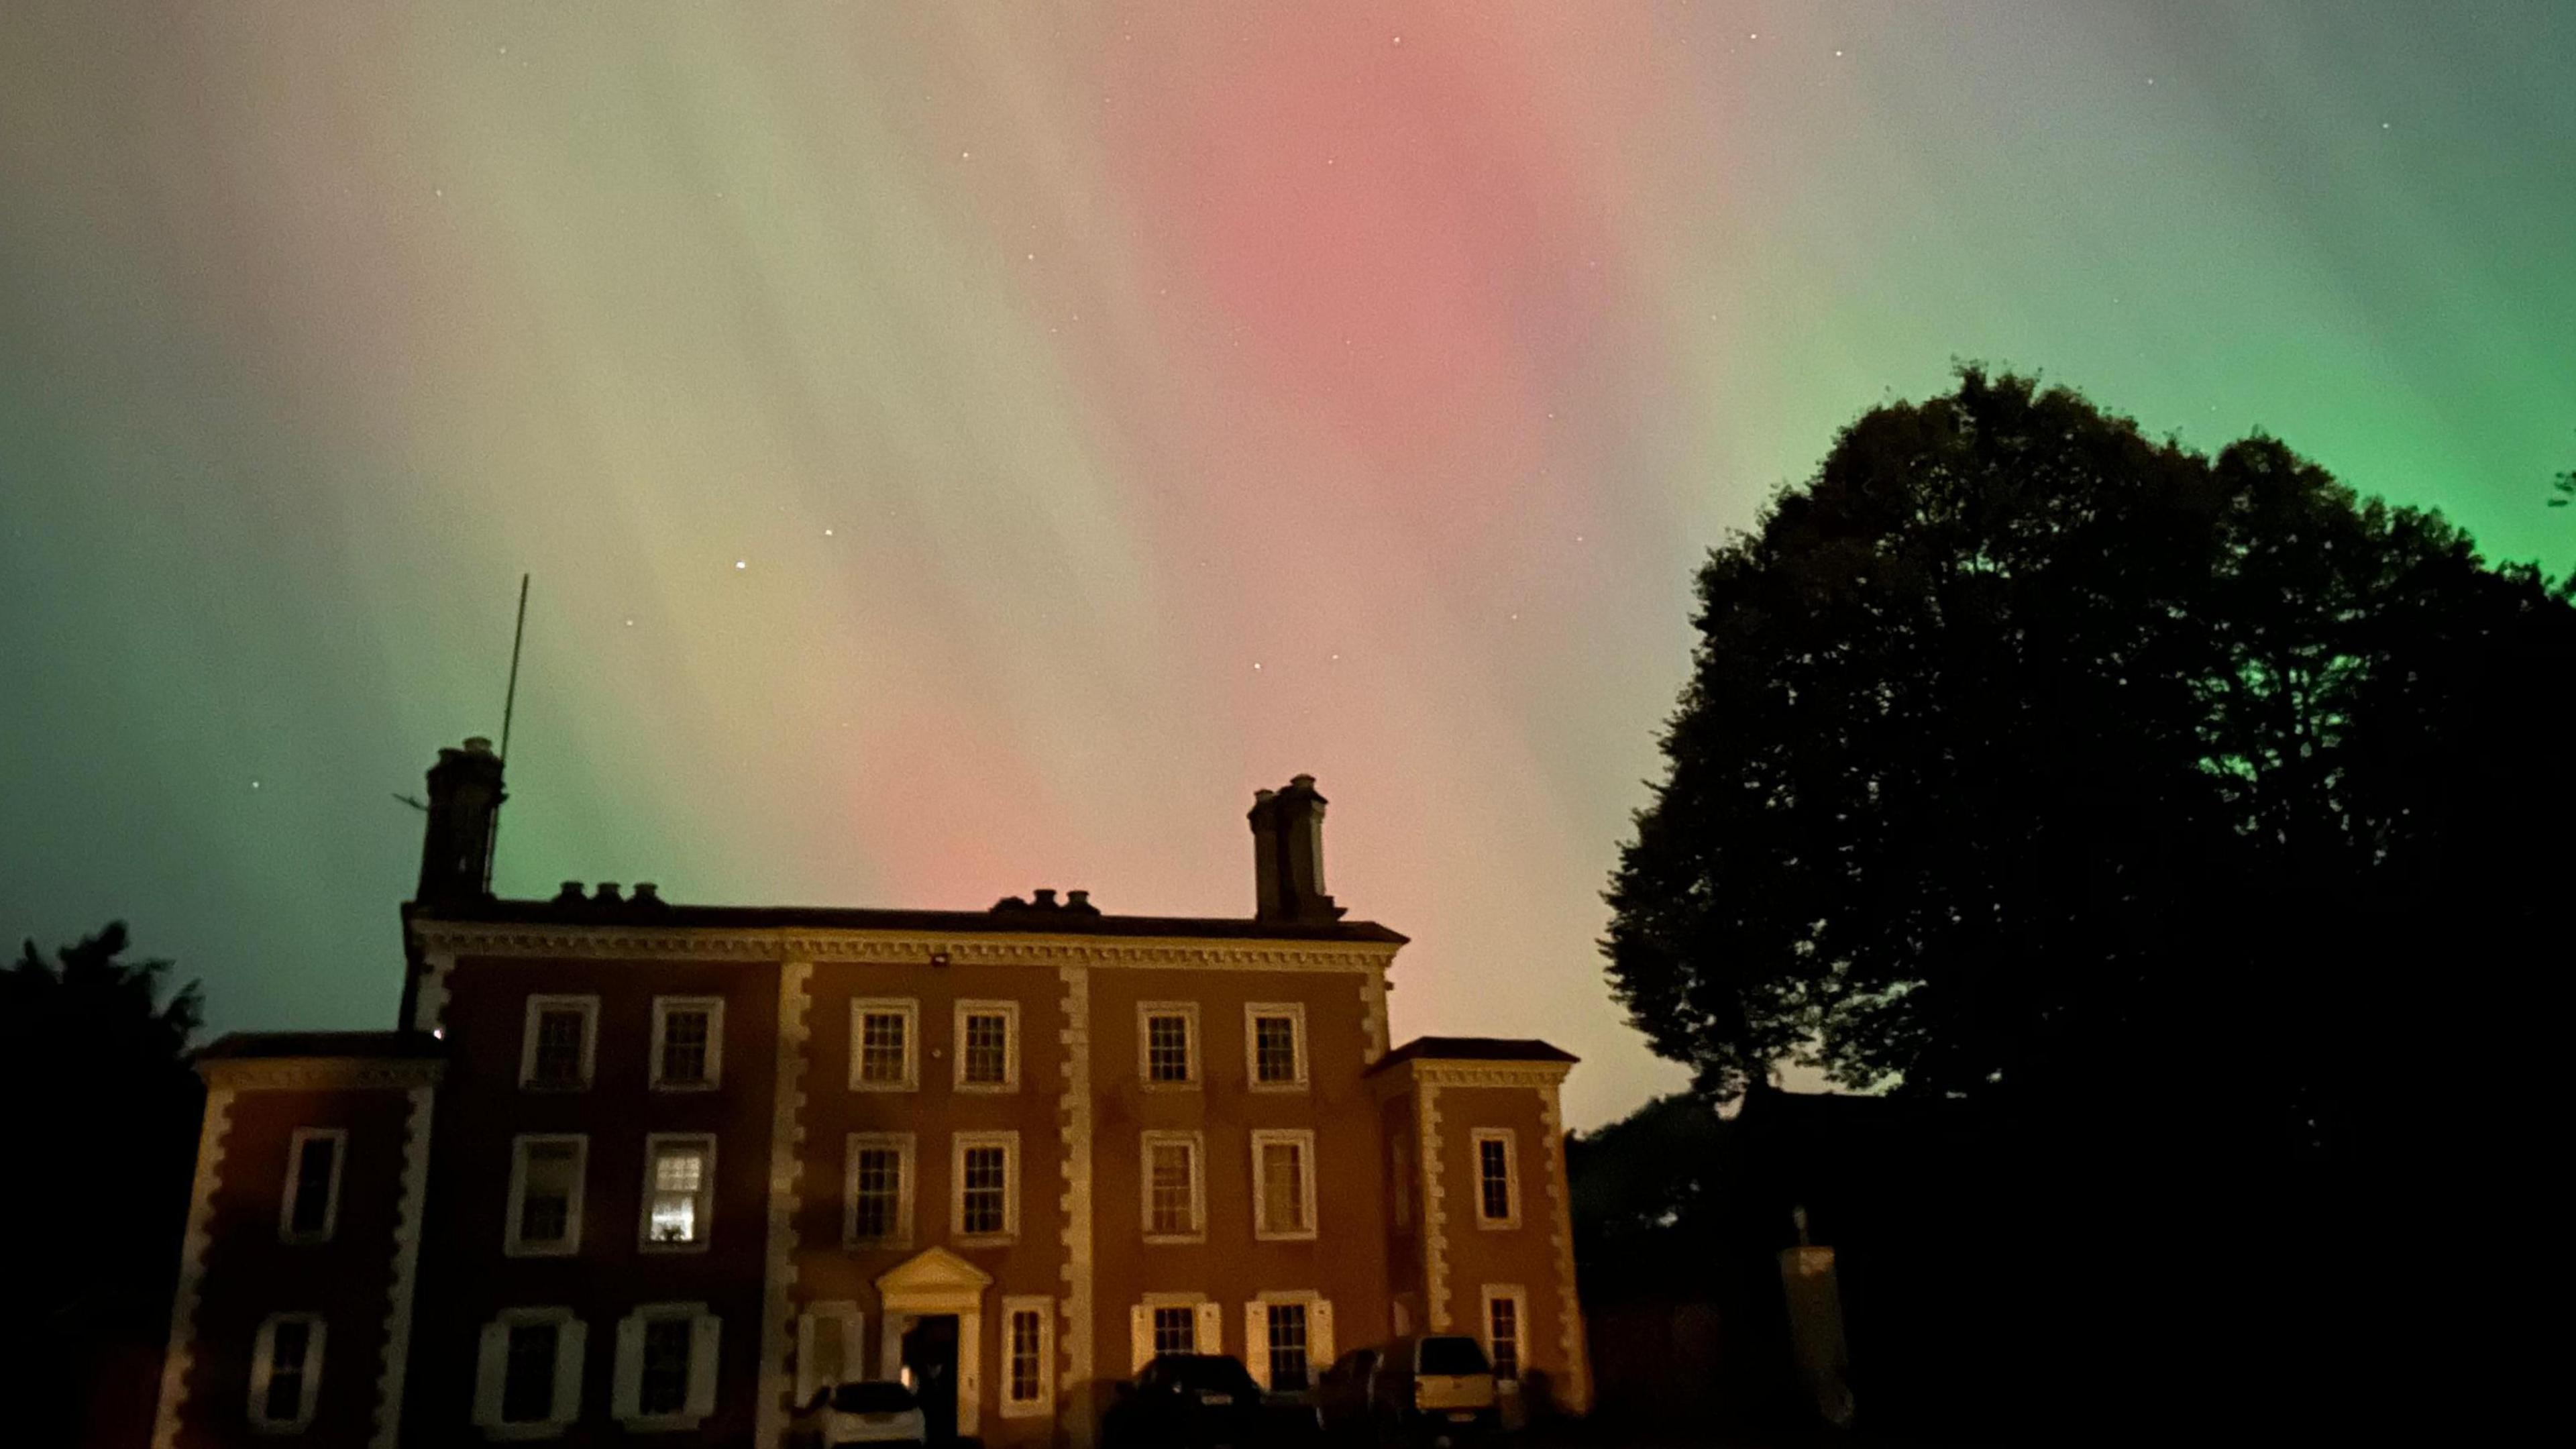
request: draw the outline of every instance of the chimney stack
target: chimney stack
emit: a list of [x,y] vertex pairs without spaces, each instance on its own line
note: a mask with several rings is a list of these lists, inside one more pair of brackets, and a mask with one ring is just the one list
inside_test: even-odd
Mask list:
[[503,765],[487,738],[468,737],[459,748],[441,748],[437,762],[427,773],[428,805],[420,874],[414,898],[423,905],[488,900],[498,808],[507,797],[503,788]]
[[1316,790],[1313,776],[1300,774],[1281,791],[1258,790],[1248,816],[1255,840],[1256,920],[1319,925],[1337,920],[1345,913],[1325,890],[1321,834],[1327,800]]

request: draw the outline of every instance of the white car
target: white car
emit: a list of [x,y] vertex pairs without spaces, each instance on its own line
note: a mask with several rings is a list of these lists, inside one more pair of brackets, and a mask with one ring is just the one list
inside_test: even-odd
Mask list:
[[861,1444],[922,1444],[926,1436],[925,1417],[912,1390],[898,1382],[869,1381],[846,1383],[818,1391],[810,1404],[797,1417],[793,1432],[796,1440],[829,1449]]

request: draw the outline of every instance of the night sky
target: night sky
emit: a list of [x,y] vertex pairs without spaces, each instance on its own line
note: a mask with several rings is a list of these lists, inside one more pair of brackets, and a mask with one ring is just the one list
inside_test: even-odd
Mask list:
[[120,916],[206,984],[215,1028],[390,1026],[420,818],[402,804],[440,744],[498,730],[518,574],[536,575],[498,875],[505,893],[547,895],[561,878],[653,880],[680,901],[977,907],[1036,886],[1088,887],[1109,911],[1248,914],[1250,791],[1308,770],[1331,799],[1327,882],[1347,907],[1414,936],[1397,969],[1396,1031],[1543,1035],[1581,1054],[1568,1115],[1589,1125],[1681,1080],[1620,1023],[1599,972],[1600,891],[1687,665],[1693,564],[1873,403],[1942,390],[1955,358],[2032,367],[2198,445],[2268,428],[2371,493],[2443,507],[2497,556],[2569,565],[2576,520],[2541,503],[2576,451],[2576,7],[2565,0],[2043,0],[1385,6],[619,3],[9,4],[0,7],[0,932],[53,944]]

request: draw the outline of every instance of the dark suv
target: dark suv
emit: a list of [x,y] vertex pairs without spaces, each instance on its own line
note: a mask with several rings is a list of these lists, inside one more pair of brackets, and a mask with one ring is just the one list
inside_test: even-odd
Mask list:
[[1132,1384],[1121,1386],[1119,1399],[1103,1418],[1103,1436],[1108,1449],[1248,1449],[1264,1441],[1266,1417],[1262,1392],[1240,1361],[1225,1355],[1167,1354],[1150,1360]]

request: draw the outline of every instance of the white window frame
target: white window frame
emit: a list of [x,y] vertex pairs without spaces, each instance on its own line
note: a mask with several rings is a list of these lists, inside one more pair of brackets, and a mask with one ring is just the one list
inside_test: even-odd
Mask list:
[[[316,1416],[328,1325],[319,1312],[295,1311],[270,1315],[261,1322],[254,1338],[250,1369],[248,1415],[252,1427],[263,1433],[300,1433],[309,1428]],[[269,1418],[265,1410],[274,1370],[274,1344],[277,1328],[286,1322],[301,1322],[308,1327],[301,1394],[296,1416],[283,1420]]]
[[1498,1301],[1511,1301],[1515,1311],[1515,1374],[1508,1382],[1517,1383],[1526,1380],[1530,1372],[1529,1347],[1532,1341],[1529,1316],[1529,1296],[1524,1286],[1517,1284],[1483,1284],[1481,1290],[1481,1304],[1477,1335],[1485,1348],[1489,1361],[1493,1358],[1493,1305]]
[[[821,1388],[869,1378],[864,1351],[865,1314],[852,1299],[811,1302],[797,1319],[795,1398],[790,1412],[803,1413]],[[835,1377],[828,1381],[820,1374],[818,1328],[825,1319],[839,1322],[841,1335],[841,1356]]]
[[[908,1132],[853,1132],[846,1135],[843,1180],[843,1246],[855,1249],[910,1249],[914,1244],[917,1172],[916,1135]],[[892,1148],[899,1159],[894,1232],[884,1237],[862,1237],[858,1232],[857,1208],[861,1149]]]
[[[714,1412],[719,1366],[721,1322],[702,1301],[640,1304],[618,1323],[611,1393],[611,1413],[628,1432],[682,1432],[695,1430]],[[647,1414],[640,1403],[644,1340],[649,1325],[656,1322],[687,1322],[690,1326],[690,1361],[682,1407],[675,1411]]]
[[[1310,1129],[1264,1129],[1251,1132],[1251,1174],[1256,1239],[1265,1241],[1312,1240],[1317,1237],[1317,1183],[1315,1135]],[[1277,1144],[1293,1144],[1299,1149],[1302,1228],[1280,1228],[1269,1222],[1266,1182],[1263,1176],[1263,1148]]]
[[[1056,1303],[1052,1297],[1014,1295],[1003,1298],[1000,1319],[998,1400],[1000,1417],[1007,1419],[1052,1417],[1054,1410],[1054,1359]],[[1038,1320],[1038,1395],[1032,1400],[1015,1400],[1012,1395],[1013,1386],[1014,1320],[1022,1313],[1033,1313]]]
[[[656,1254],[705,1253],[711,1244],[717,1179],[717,1135],[704,1132],[647,1133],[645,1145],[638,1224],[638,1243],[640,1252]],[[701,1184],[696,1195],[701,1201],[696,1218],[698,1230],[695,1237],[686,1243],[657,1242],[652,1239],[652,1213],[658,1157],[665,1146],[700,1144],[705,1152]]]
[[[513,1138],[511,1167],[505,1211],[504,1255],[508,1257],[545,1257],[578,1255],[581,1243],[586,1192],[588,1135],[584,1134],[519,1134]],[[567,1202],[567,1231],[564,1240],[556,1243],[531,1242],[524,1238],[522,1218],[529,1167],[529,1149],[535,1146],[569,1144],[575,1148],[572,1189]]]
[[[1202,1089],[1205,1073],[1205,1054],[1200,1005],[1196,1002],[1164,1001],[1138,1002],[1136,1019],[1138,1080],[1143,1089],[1151,1091],[1196,1091]],[[1178,1081],[1158,1080],[1152,1076],[1150,1022],[1156,1016],[1178,1016],[1184,1020],[1187,1078]]]
[[1308,1390],[1312,1390],[1338,1357],[1332,1303],[1314,1290],[1263,1290],[1245,1305],[1245,1331],[1243,1361],[1265,1394],[1275,1391],[1269,1352],[1269,1310],[1276,1305],[1303,1304],[1307,1311]]
[[[1522,1190],[1519,1182],[1516,1131],[1504,1128],[1475,1128],[1471,1133],[1472,1190],[1474,1197],[1476,1222],[1480,1228],[1492,1230],[1512,1230],[1522,1226]],[[1485,1195],[1484,1144],[1497,1141],[1503,1146],[1504,1176],[1508,1213],[1500,1218],[1488,1215]]]
[[[334,1235],[346,1160],[348,1131],[343,1128],[298,1128],[290,1136],[279,1220],[279,1242],[290,1245],[309,1245],[329,1242]],[[312,1232],[298,1232],[293,1225],[301,1194],[301,1161],[307,1143],[323,1139],[333,1142],[330,1174],[326,1185],[321,1226]]]
[[[533,1440],[559,1437],[579,1418],[587,1326],[568,1306],[506,1308],[482,1327],[474,1381],[474,1422],[490,1440]],[[553,1322],[559,1331],[549,1416],[545,1419],[511,1423],[502,1421],[509,1330],[515,1326]]]
[[[953,1044],[953,1090],[963,1093],[988,1094],[1016,1093],[1020,1090],[1022,1040],[1019,1002],[1007,1000],[962,1000],[955,1001],[952,1016]],[[1003,1081],[997,1083],[971,1082],[967,1079],[967,1025],[969,1016],[1002,1016],[1004,1023]]]
[[1153,1317],[1156,1309],[1189,1309],[1193,1319],[1193,1352],[1204,1354],[1222,1353],[1223,1306],[1197,1291],[1146,1292],[1130,1309],[1131,1349],[1130,1375],[1140,1371],[1154,1356]]
[[[655,996],[652,1003],[652,1035],[648,1062],[649,1086],[652,1091],[675,1093],[719,1091],[722,1077],[725,997],[717,996]],[[697,1082],[670,1082],[663,1071],[668,1017],[678,1011],[703,1011],[707,1017],[705,1079]]]
[[[1249,1091],[1271,1093],[1293,1093],[1309,1091],[1310,1085],[1308,1035],[1305,1004],[1291,1003],[1246,1003],[1244,1010],[1244,1027],[1246,1082]],[[1264,1081],[1260,1075],[1258,1023],[1262,1017],[1282,1017],[1291,1021],[1292,1043],[1292,1076],[1286,1081]]]
[[[917,998],[854,998],[849,1005],[848,1079],[850,1091],[909,1092],[920,1089],[920,1006]],[[906,1022],[901,1080],[892,1082],[862,1080],[864,1019],[869,1015],[899,1015]]]
[[[1140,1136],[1140,1225],[1142,1240],[1149,1244],[1202,1244],[1206,1239],[1207,1208],[1206,1197],[1206,1165],[1204,1133],[1196,1130],[1147,1130]],[[1158,1146],[1185,1146],[1190,1152],[1189,1196],[1191,1228],[1178,1233],[1158,1232],[1154,1222],[1153,1152]]]
[[[525,1003],[519,1083],[522,1090],[545,1092],[572,1092],[589,1090],[596,1078],[596,1054],[600,1001],[597,994],[530,994]],[[543,1013],[561,1010],[576,1010],[584,1017],[580,1079],[570,1084],[540,1083],[535,1076],[538,1053],[538,1026]]]
[[[1016,1242],[1020,1227],[1019,1206],[1022,1188],[1018,1130],[958,1132],[952,1135],[950,1231],[953,1243],[962,1246],[990,1246]],[[966,1200],[966,1159],[969,1148],[1002,1148],[1004,1155],[1003,1226],[1000,1232],[968,1233],[965,1224]]]

